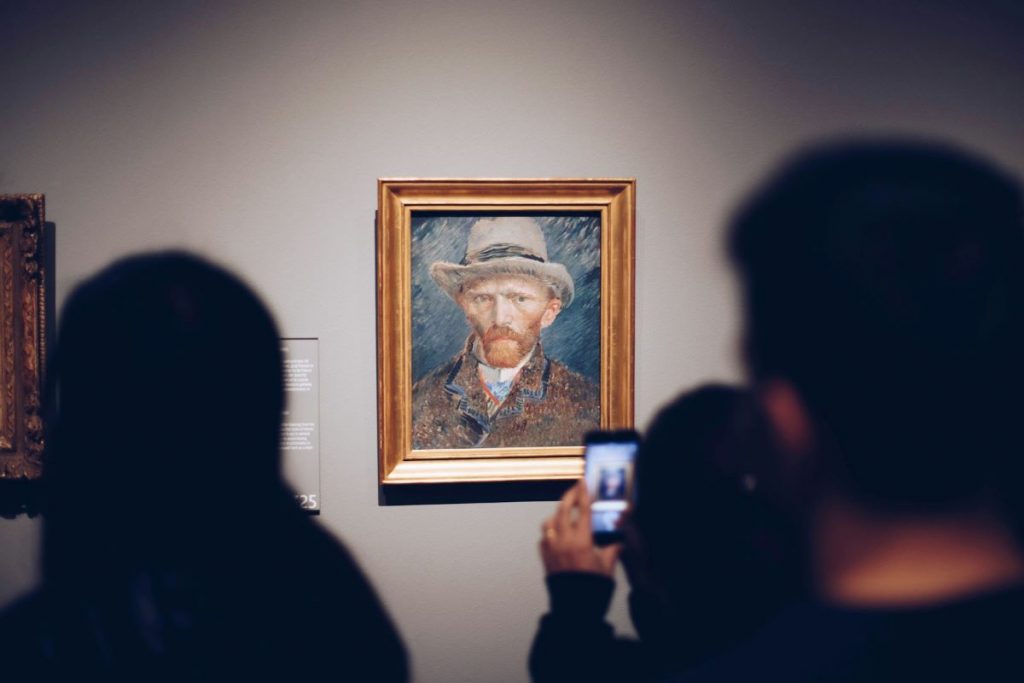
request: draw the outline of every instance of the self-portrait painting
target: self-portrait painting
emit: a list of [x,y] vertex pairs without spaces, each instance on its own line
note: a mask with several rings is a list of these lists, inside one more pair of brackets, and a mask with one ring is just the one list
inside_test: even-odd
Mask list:
[[600,216],[592,214],[554,216],[510,214],[444,215],[412,214],[412,428],[414,449],[484,448],[540,446],[578,446],[584,433],[598,428],[600,420]]
[[580,468],[581,441],[586,431],[627,425],[632,419],[632,181],[382,181],[378,230],[379,396],[382,483],[569,478]]

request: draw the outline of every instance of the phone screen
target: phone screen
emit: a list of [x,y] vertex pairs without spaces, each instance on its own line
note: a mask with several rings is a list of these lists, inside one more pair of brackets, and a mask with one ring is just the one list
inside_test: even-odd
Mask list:
[[595,542],[612,542],[619,539],[619,521],[633,498],[633,489],[635,462],[638,449],[638,439],[634,431],[600,432],[588,435],[585,451],[585,470],[584,475],[591,503],[591,519]]

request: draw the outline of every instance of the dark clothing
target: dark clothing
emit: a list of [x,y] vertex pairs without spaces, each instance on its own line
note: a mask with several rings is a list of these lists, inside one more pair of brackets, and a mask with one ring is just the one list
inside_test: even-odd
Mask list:
[[280,511],[277,515],[254,516],[252,528],[238,529],[234,535],[221,535],[223,551],[209,544],[209,539],[195,539],[202,553],[186,565],[178,553],[157,568],[139,567],[120,577],[93,577],[81,584],[50,582],[0,615],[0,677],[6,683],[25,681],[148,681],[318,680],[401,683],[409,680],[404,646],[375,594],[349,554],[332,537],[296,510],[294,515]]
[[912,681],[950,681],[967,682],[990,681],[1024,681],[1024,660],[1021,656],[1021,636],[1024,631],[1024,585],[929,607],[897,609],[849,609],[809,603],[789,609],[746,645],[691,672],[669,679],[675,683],[701,683],[713,681],[773,681],[829,683],[906,683]]
[[596,574],[569,572],[550,575],[547,579],[551,611],[542,618],[530,652],[529,669],[533,683],[548,683],[577,680],[599,683],[606,681],[652,681],[652,675],[640,676],[637,666],[646,666],[647,658],[642,653],[642,644],[636,640],[616,638],[612,627],[604,619],[614,591],[614,582],[609,578]]
[[475,337],[471,335],[463,351],[416,382],[413,388],[413,449],[483,448],[580,445],[585,433],[599,427],[599,391],[596,385],[557,361],[546,357],[539,343],[517,376],[510,392],[493,415],[489,415],[489,399],[478,373],[478,363],[472,351]]
[[[638,683],[657,680],[669,671],[656,648],[647,642],[616,637],[612,628],[604,619],[614,591],[614,582],[608,578],[594,573],[567,572],[550,575],[547,579],[551,610],[542,618],[530,652],[529,667],[533,683],[584,681],[588,683]],[[631,593],[631,609],[636,609],[636,595]]]

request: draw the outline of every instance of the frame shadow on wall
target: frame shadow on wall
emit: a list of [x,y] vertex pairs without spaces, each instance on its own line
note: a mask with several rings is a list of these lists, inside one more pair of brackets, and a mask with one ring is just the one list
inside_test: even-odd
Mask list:
[[557,501],[569,487],[575,484],[576,480],[543,480],[537,481],[461,483],[453,484],[413,484],[398,486],[378,485],[378,502],[381,506],[404,505],[491,503],[537,501]]

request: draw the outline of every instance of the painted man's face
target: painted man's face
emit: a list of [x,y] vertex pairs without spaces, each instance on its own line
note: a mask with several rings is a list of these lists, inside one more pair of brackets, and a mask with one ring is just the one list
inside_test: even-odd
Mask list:
[[552,296],[550,288],[539,280],[528,276],[501,275],[471,281],[464,285],[457,301],[465,312],[468,322],[480,340],[486,362],[493,367],[504,368],[515,367],[533,348],[540,336],[540,331],[554,321],[561,309],[561,300]]
[[623,483],[623,471],[618,469],[606,470],[603,473],[602,483],[604,494],[609,496],[616,495]]

